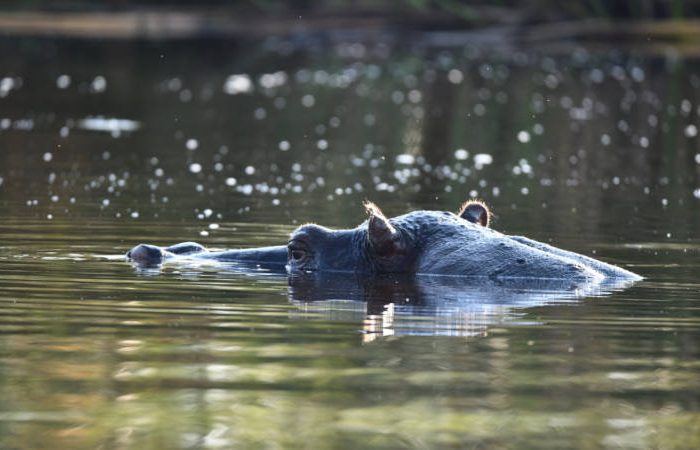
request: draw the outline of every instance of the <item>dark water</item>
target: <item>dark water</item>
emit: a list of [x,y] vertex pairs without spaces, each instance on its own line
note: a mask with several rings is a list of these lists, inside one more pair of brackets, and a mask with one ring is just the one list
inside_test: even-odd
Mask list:
[[[390,38],[358,45],[351,35],[332,39],[304,36],[287,41],[79,42],[14,39],[0,43],[0,448],[557,448],[700,448],[700,143],[700,59],[672,49],[438,47],[425,40]],[[207,265],[167,265],[160,270],[138,271],[120,256],[139,241],[166,245],[192,239],[216,249],[280,244],[297,225],[309,221],[350,228],[363,220],[362,200],[371,198],[390,216],[418,208],[454,210],[471,196],[483,197],[496,211],[495,229],[520,234],[616,263],[647,277],[627,290],[550,295],[534,291],[516,293],[429,282],[399,288],[358,280],[289,287],[287,278]]]

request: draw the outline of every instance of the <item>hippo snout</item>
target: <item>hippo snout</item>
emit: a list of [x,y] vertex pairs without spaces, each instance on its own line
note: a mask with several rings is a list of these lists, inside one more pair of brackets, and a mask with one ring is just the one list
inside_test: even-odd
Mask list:
[[145,244],[139,244],[126,253],[126,257],[131,260],[140,264],[149,265],[162,263],[163,258],[163,253],[162,249],[156,246]]

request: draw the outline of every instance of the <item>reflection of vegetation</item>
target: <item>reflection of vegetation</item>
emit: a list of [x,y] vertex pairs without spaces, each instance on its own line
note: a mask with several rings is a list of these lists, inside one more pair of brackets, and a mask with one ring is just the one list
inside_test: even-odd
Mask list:
[[511,21],[515,19],[533,21],[574,18],[641,19],[697,17],[700,12],[700,0],[593,0],[577,1],[535,0],[501,0],[497,1],[481,0],[406,0],[399,2],[392,0],[327,0],[321,1],[299,0],[189,0],[115,0],[98,2],[76,0],[62,4],[49,0],[14,0],[5,2],[2,7],[6,9],[18,9],[25,8],[55,10],[86,10],[95,11],[108,9],[119,10],[152,6],[160,8],[215,8],[219,11],[233,11],[253,13],[260,12],[268,14],[293,14],[346,15],[355,13],[359,15],[376,14],[384,16],[406,14],[407,10],[419,13],[448,13],[475,23],[487,21],[498,21],[499,17]]

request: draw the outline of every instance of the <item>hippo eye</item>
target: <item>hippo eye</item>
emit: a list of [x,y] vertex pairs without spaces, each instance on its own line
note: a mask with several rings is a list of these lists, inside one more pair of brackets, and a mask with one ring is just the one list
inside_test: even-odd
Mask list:
[[292,241],[288,246],[288,258],[292,261],[299,262],[307,258],[308,252],[304,245],[297,241]]
[[296,249],[292,250],[290,250],[290,254],[292,259],[296,261],[302,260],[306,256],[306,252],[302,250]]

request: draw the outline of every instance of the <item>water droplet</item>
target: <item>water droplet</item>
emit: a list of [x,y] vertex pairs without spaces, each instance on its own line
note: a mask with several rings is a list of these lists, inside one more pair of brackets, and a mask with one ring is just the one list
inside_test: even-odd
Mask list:
[[188,139],[185,144],[187,149],[190,150],[195,150],[198,148],[199,144],[197,140],[195,139]]
[[197,163],[191,163],[189,167],[190,172],[195,173],[200,173],[202,169],[202,168],[201,164]]
[[447,77],[448,77],[449,82],[450,82],[454,84],[459,84],[463,81],[464,77],[462,72],[460,70],[456,69],[451,69],[448,73]]
[[287,151],[289,150],[291,146],[289,142],[285,140],[282,140],[278,145],[279,149],[282,151]]
[[473,156],[475,167],[479,171],[484,165],[488,165],[493,163],[493,157],[489,154],[484,153],[480,153]]
[[415,158],[413,155],[407,154],[398,154],[396,158],[396,162],[400,164],[402,164],[411,165],[415,163]]
[[237,180],[236,179],[232,177],[228,177],[225,181],[226,185],[229,186],[235,186],[237,182]]
[[61,89],[65,89],[69,87],[71,83],[71,79],[69,75],[64,74],[59,76],[56,80],[56,84],[57,88]]
[[225,82],[223,89],[225,93],[231,95],[235,95],[243,93],[250,93],[253,89],[253,85],[251,81],[249,76],[245,74],[233,74],[228,77]]
[[43,154],[43,160],[46,162],[50,162],[53,158],[53,157],[52,153],[48,152],[47,152]]
[[302,98],[301,102],[303,106],[308,108],[313,107],[315,103],[315,99],[313,95],[309,94],[305,94]]
[[105,91],[107,86],[107,84],[106,79],[102,76],[96,76],[91,83],[91,84],[90,88],[92,92],[97,93],[101,93]]
[[523,130],[519,132],[518,131],[517,137],[518,141],[522,143],[526,143],[530,142],[531,137],[529,132]]
[[460,160],[465,160],[469,157],[469,153],[467,150],[460,148],[461,149],[457,149],[454,153],[455,159]]

